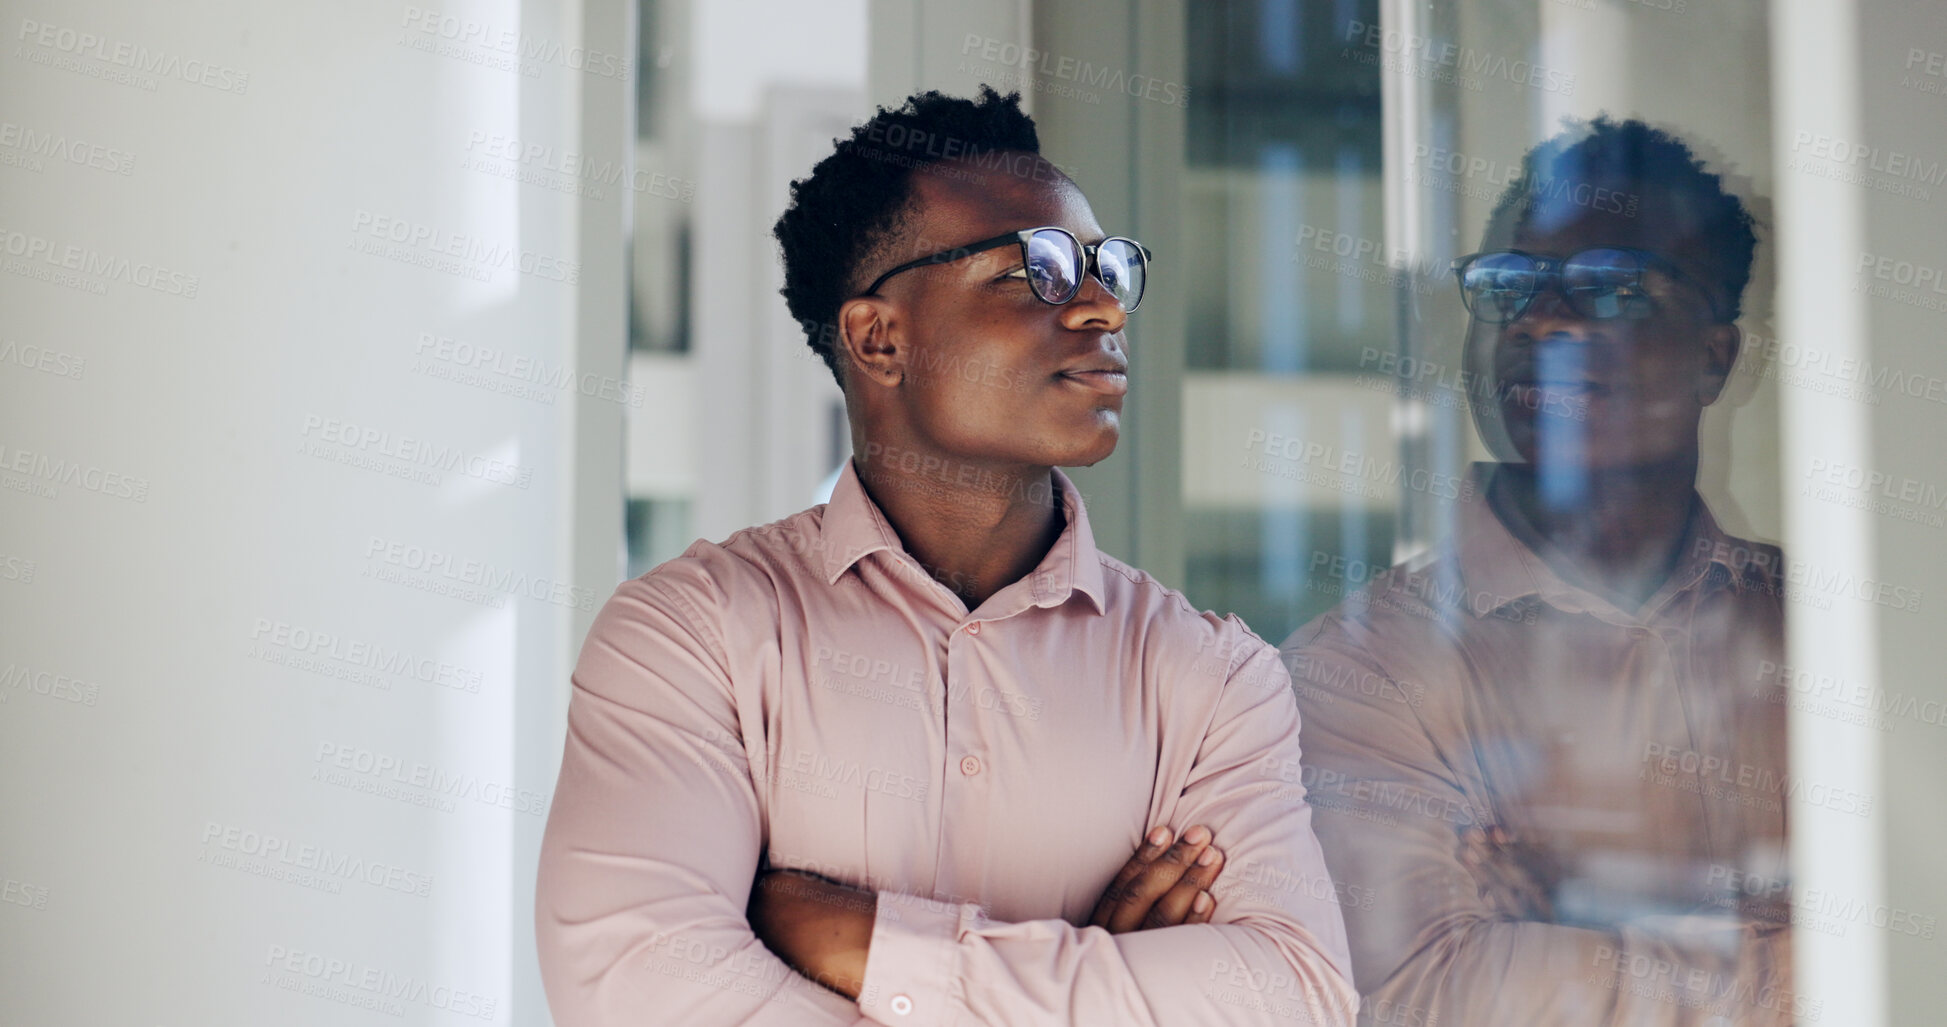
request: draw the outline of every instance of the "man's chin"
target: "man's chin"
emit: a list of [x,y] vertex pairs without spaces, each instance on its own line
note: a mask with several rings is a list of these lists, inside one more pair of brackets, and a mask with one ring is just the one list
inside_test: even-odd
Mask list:
[[1067,466],[1072,467],[1091,466],[1111,456],[1119,443],[1119,421],[1111,421],[1096,438],[1067,448],[1062,458],[1052,461],[1055,466]]
[[1556,453],[1540,454],[1529,448],[1517,446],[1517,454],[1521,459],[1519,466],[1523,472],[1539,477],[1572,478],[1635,476],[1664,477],[1685,466],[1681,460],[1647,458],[1638,454],[1590,452],[1569,456]]

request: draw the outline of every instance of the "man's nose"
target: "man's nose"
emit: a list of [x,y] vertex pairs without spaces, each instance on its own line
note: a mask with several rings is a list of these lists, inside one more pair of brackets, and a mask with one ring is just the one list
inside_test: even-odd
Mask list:
[[1111,333],[1120,332],[1126,324],[1128,315],[1115,296],[1093,271],[1085,275],[1077,296],[1061,308],[1060,316],[1063,326],[1071,330],[1097,330]]

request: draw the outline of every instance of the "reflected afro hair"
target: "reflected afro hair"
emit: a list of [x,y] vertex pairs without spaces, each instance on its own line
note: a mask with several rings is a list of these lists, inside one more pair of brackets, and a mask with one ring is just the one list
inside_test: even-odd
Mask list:
[[1535,147],[1523,159],[1521,173],[1497,202],[1489,223],[1521,226],[1561,201],[1583,202],[1563,188],[1587,185],[1610,190],[1609,198],[1590,193],[1591,206],[1633,216],[1670,216],[1704,244],[1704,268],[1723,295],[1711,298],[1726,322],[1738,318],[1742,294],[1749,281],[1756,243],[1755,221],[1738,198],[1726,191],[1720,175],[1708,172],[1690,147],[1670,134],[1633,118],[1618,123],[1603,115],[1590,122],[1568,121],[1569,129]]
[[862,269],[876,267],[907,219],[913,199],[912,174],[946,159],[995,151],[1040,152],[1034,122],[1021,110],[1019,93],[1003,96],[985,85],[973,100],[928,91],[911,96],[898,110],[881,107],[874,117],[855,128],[849,139],[836,140],[836,151],[791,185],[791,201],[772,232],[781,246],[784,275],[783,295],[791,314],[805,330],[808,345],[844,384],[834,347],[838,307],[864,285]]

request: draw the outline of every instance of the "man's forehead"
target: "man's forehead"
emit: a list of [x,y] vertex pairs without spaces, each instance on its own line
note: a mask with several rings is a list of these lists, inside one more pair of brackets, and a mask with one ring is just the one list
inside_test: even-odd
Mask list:
[[1659,216],[1657,212],[1646,210],[1637,218],[1601,213],[1547,223],[1530,217],[1490,233],[1487,248],[1507,247],[1546,256],[1564,256],[1580,250],[1604,246],[1626,247],[1647,251],[1692,268],[1705,262],[1715,243],[1678,218]]
[[1535,209],[1521,214],[1518,220],[1511,217],[1489,234],[1497,236],[1499,242],[1523,249],[1538,250],[1548,246],[1565,246],[1572,249],[1594,244],[1626,245],[1649,249],[1674,241],[1665,228],[1655,221],[1638,217],[1625,217],[1604,212],[1581,211],[1566,215],[1559,211]]
[[1052,225],[1063,226],[1085,237],[1100,234],[1095,218],[1079,188],[1049,162],[1035,154],[1010,153],[1007,160],[974,161],[950,160],[931,165],[915,174],[915,227],[928,236],[951,234],[985,237],[1016,229]]
[[1509,211],[1489,228],[1489,246],[1507,245],[1545,253],[1550,248],[1572,250],[1594,245],[1628,246],[1672,256],[1700,244],[1710,245],[1711,240],[1702,239],[1694,218],[1674,197],[1658,197],[1655,191],[1629,185],[1632,202],[1620,211],[1594,193],[1594,187],[1561,191],[1561,195]]

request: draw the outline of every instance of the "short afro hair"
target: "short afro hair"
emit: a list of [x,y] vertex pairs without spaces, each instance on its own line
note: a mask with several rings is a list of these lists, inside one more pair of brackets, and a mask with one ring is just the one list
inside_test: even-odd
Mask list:
[[[1666,132],[1634,118],[1617,123],[1604,114],[1589,122],[1565,119],[1568,129],[1525,154],[1520,173],[1495,204],[1489,223],[1518,227],[1565,200],[1636,216],[1640,203],[1674,215],[1692,234],[1706,243],[1703,259],[1710,279],[1723,293],[1712,298],[1713,307],[1726,323],[1740,315],[1742,294],[1750,278],[1756,244],[1755,221],[1740,199],[1725,189],[1721,175],[1709,172],[1688,145]],[[1608,190],[1608,194],[1579,191],[1582,184]],[[1638,187],[1654,191],[1646,196],[1635,195]]]
[[874,117],[855,128],[849,139],[836,140],[836,151],[815,165],[810,175],[791,184],[791,201],[772,231],[781,247],[784,275],[782,293],[791,314],[804,329],[808,344],[843,385],[835,344],[838,308],[863,285],[861,273],[892,242],[909,214],[913,198],[912,175],[942,161],[1000,151],[1040,152],[1034,121],[1021,109],[1019,93],[1000,94],[984,85],[973,100],[928,91],[911,96],[898,110],[880,107]]

